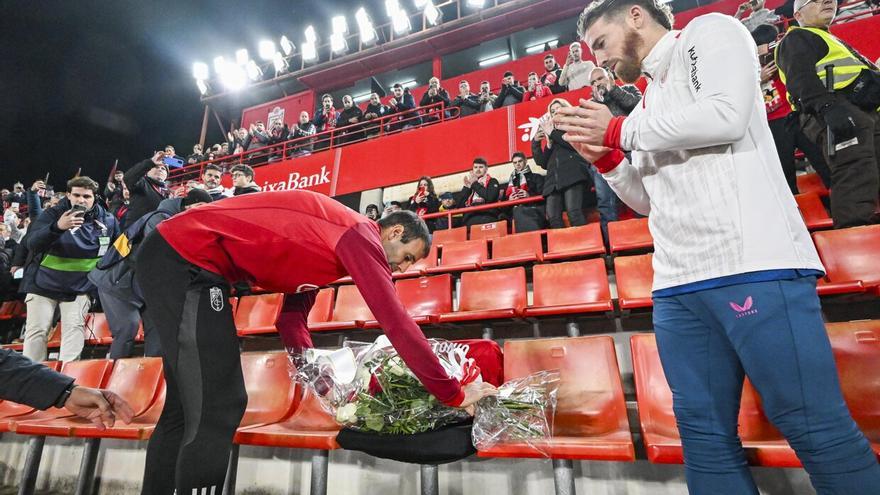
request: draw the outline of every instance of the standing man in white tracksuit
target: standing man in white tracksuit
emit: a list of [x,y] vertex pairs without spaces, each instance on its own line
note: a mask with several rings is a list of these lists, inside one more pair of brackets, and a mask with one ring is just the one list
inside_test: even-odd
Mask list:
[[[880,468],[869,444],[852,419],[843,399],[815,288],[823,268],[783,176],[768,124],[759,86],[759,67],[753,43],[747,30],[732,17],[712,13],[692,20],[683,31],[673,31],[670,7],[655,0],[597,0],[582,13],[578,29],[600,65],[610,68],[625,82],[633,82],[643,73],[650,81],[642,101],[629,117],[613,117],[606,106],[585,100],[556,114],[555,123],[583,156],[595,164],[621,199],[636,211],[648,216],[655,243],[653,298],[653,319],[661,360],[673,394],[674,410],[683,444],[689,491],[694,494],[757,494],[737,432],[737,420],[744,378],[747,374],[759,392],[768,416],[795,449],[819,494],[874,494],[880,486]],[[632,163],[624,157],[623,150],[632,152]]]

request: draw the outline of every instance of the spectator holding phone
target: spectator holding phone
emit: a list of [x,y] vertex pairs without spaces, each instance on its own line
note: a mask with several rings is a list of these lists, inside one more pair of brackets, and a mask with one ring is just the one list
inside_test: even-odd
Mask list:
[[118,210],[124,205],[125,201],[124,194],[126,187],[124,181],[124,172],[117,169],[114,173],[110,181],[107,182],[104,189],[104,195],[108,210],[115,215]]
[[[420,218],[427,214],[439,211],[440,203],[439,199],[436,194],[433,182],[429,176],[424,176],[419,179],[416,193],[410,199],[407,208],[411,211],[415,212]],[[426,222],[430,230],[433,230],[434,222],[430,220]]]
[[514,75],[511,71],[506,71],[502,79],[502,87],[498,95],[493,104],[494,108],[499,108],[519,103],[523,101],[524,89],[518,82],[514,80]]
[[419,104],[420,107],[425,107],[436,104],[441,104],[442,108],[433,108],[423,111],[423,120],[426,122],[432,122],[440,120],[441,114],[446,111],[446,107],[451,106],[451,101],[448,92],[440,86],[440,80],[436,77],[432,77],[429,81],[429,85],[427,90],[423,95]]
[[169,191],[165,182],[169,171],[163,160],[165,154],[158,150],[151,158],[140,162],[131,167],[123,176],[123,182],[129,192],[129,206],[125,216],[123,228],[133,223],[147,213],[155,210],[161,201],[169,196]]
[[[382,104],[379,95],[373,92],[370,96],[369,102],[365,109],[363,117],[365,121],[371,121],[379,119],[389,112],[388,108]],[[373,137],[379,134],[381,126],[377,123],[372,123],[366,125],[366,135],[368,138]]]
[[[32,252],[32,258],[25,268],[20,290],[26,294],[27,315],[25,324],[24,355],[35,361],[46,360],[48,338],[56,308],[60,310],[62,327],[60,361],[77,360],[84,345],[84,320],[90,305],[88,294],[95,289],[86,276],[120,233],[120,229],[114,216],[106,211],[96,200],[99,184],[83,175],[67,182],[67,197],[57,205],[46,209],[36,221],[27,238],[27,248]],[[155,160],[160,161],[162,153],[156,153]]]
[[569,91],[576,90],[590,85],[590,74],[595,65],[592,61],[586,61],[582,59],[582,47],[579,41],[575,41],[570,45],[568,54],[565,65],[562,69],[559,79],[559,84],[566,86]]
[[481,82],[480,92],[477,97],[480,107],[480,112],[487,112],[495,109],[495,103],[498,97],[498,96],[491,92],[490,82],[486,81]]
[[451,103],[451,107],[459,107],[459,116],[462,117],[472,115],[480,112],[480,101],[477,95],[471,93],[468,81],[462,80],[459,84],[459,93],[455,99]]
[[[542,195],[544,184],[544,176],[531,171],[524,153],[518,151],[513,153],[511,160],[514,167],[506,187],[505,196],[508,201]],[[516,232],[525,232],[539,230],[546,228],[546,217],[543,205],[527,204],[522,204],[514,207],[510,214],[516,226]]]
[[544,86],[549,87],[552,93],[555,94],[561,93],[567,91],[567,87],[558,83],[561,76],[562,69],[558,64],[553,54],[547,54],[544,58],[544,64],[545,72],[541,77],[541,82]]
[[379,210],[377,204],[370,204],[365,208],[364,215],[368,218],[375,221],[379,219]]
[[523,95],[523,101],[533,101],[544,97],[551,96],[552,94],[551,90],[540,82],[536,73],[531,71],[528,76],[528,85]]
[[392,86],[393,97],[389,101],[388,106],[391,114],[398,114],[392,121],[397,123],[391,124],[390,130],[393,131],[418,126],[421,122],[417,112],[412,112],[416,107],[415,100],[408,87],[404,88],[401,84],[397,83]]

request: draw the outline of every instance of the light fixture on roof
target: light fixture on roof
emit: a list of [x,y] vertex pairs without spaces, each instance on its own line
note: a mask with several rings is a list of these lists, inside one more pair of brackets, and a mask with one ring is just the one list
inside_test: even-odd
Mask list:
[[247,65],[249,59],[249,55],[247,49],[240,49],[235,52],[235,57],[237,65],[243,66]]
[[313,26],[309,24],[304,33],[306,42],[301,46],[302,57],[304,62],[312,62],[317,60],[317,35]]
[[531,45],[525,48],[526,53],[531,54],[539,53],[545,51],[548,46],[552,49],[558,47],[558,38],[553,39]]
[[253,81],[258,81],[262,75],[262,71],[259,67],[254,60],[249,60],[245,67],[246,72],[249,79]]
[[375,42],[377,38],[374,26],[365,9],[362,7],[356,11],[355,18],[358,26],[360,41],[361,45],[369,45]]
[[395,34],[402,35],[408,32],[411,28],[408,14],[400,5],[398,0],[386,0],[385,3],[387,14],[391,20],[392,26]]
[[285,56],[290,56],[293,51],[295,46],[287,37],[283,35],[280,40],[280,45],[283,52]]
[[307,43],[312,44],[317,44],[317,36],[315,28],[311,25],[308,25],[304,32],[304,35]]
[[204,96],[208,91],[209,90],[207,82],[204,80],[199,79],[195,82],[197,82],[197,86],[200,92],[200,94]]
[[346,51],[348,47],[345,36],[348,31],[347,22],[345,16],[336,16],[331,19],[332,33],[330,37],[330,41],[331,51],[338,54]]
[[193,65],[193,77],[197,80],[201,80],[203,81],[209,79],[209,69],[208,65],[202,62],[194,62]]
[[365,94],[358,95],[353,97],[353,102],[356,103],[361,103],[361,102],[369,100],[371,96],[371,93],[363,93]]
[[274,42],[270,40],[261,40],[258,46],[258,53],[260,57],[264,60],[269,61],[273,58],[276,50]]
[[426,20],[429,25],[436,26],[441,22],[442,18],[442,13],[439,8],[435,6],[432,0],[427,0],[427,3],[425,3],[423,12]]
[[226,64],[225,58],[223,56],[219,56],[214,58],[213,62],[214,70],[215,74],[219,75],[224,72]]
[[245,86],[247,82],[247,75],[244,68],[236,64],[224,63],[223,65],[223,70],[218,73],[221,83],[228,89],[234,91],[239,90]]
[[501,53],[503,54],[496,55],[479,61],[478,64],[480,67],[484,67],[494,65],[506,61],[510,59],[510,53]]
[[485,5],[485,0],[467,0],[467,5],[470,7],[480,9],[484,7]]
[[286,60],[280,52],[276,52],[273,57],[273,64],[276,74],[281,73],[287,70],[288,66],[288,62]]
[[415,8],[420,9],[421,9],[426,6],[429,0],[415,0],[413,1]]

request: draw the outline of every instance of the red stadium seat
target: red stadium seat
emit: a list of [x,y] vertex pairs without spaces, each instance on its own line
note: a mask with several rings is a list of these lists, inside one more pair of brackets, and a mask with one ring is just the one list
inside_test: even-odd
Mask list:
[[818,174],[814,173],[807,174],[797,175],[796,180],[799,193],[803,194],[812,192],[817,194],[821,197],[825,197],[829,195],[829,191],[824,184]]
[[[37,410],[32,407],[7,400],[4,401],[0,401],[0,429],[4,423],[5,425],[5,418],[33,413]],[[57,361],[48,361],[42,363],[57,372],[61,366],[61,362]]]
[[426,270],[427,273],[438,273],[463,271],[480,269],[482,263],[488,259],[488,241],[484,239],[459,242],[448,242],[443,245],[438,266]]
[[507,235],[507,220],[502,220],[500,221],[492,222],[484,224],[472,225],[470,228],[470,240],[487,239],[493,239],[505,236]]
[[818,232],[813,233],[813,239],[826,272],[826,277],[818,284],[818,294],[823,295],[868,291],[876,295],[880,295],[880,238],[880,225],[867,226]]
[[308,324],[310,327],[314,324],[327,322],[331,320],[335,293],[335,288],[325,288],[320,290],[319,290],[308,316]]
[[[504,346],[504,380],[520,378],[541,370],[559,370],[560,376],[557,407],[553,427],[553,438],[540,444],[552,458],[627,461],[635,461],[634,446],[630,432],[625,401],[613,339],[606,336],[524,340],[508,340]],[[489,449],[477,452],[480,457],[521,457],[541,458],[542,454],[524,443],[499,443]]]
[[[98,388],[103,386],[113,367],[113,360],[84,360],[65,362],[61,367],[60,372],[75,379],[76,384],[87,387]],[[4,420],[0,420],[0,432],[11,431],[16,431],[16,422],[48,420],[71,416],[69,412],[64,409],[51,408],[44,411],[36,411],[23,416],[17,416]]]
[[404,273],[396,272],[392,273],[392,278],[395,279],[416,277],[425,274],[427,269],[436,267],[438,262],[438,256],[437,243],[435,240],[427,256],[413,264]]
[[462,274],[460,290],[459,308],[457,312],[441,314],[438,319],[440,323],[495,319],[520,317],[527,302],[525,270],[523,267],[512,268],[479,272],[467,272]]
[[246,409],[240,424],[241,427],[274,423],[283,419],[292,411],[295,400],[295,390],[294,382],[291,378],[291,365],[286,352],[251,353],[241,353],[241,363],[248,400]]
[[818,194],[814,192],[799,194],[794,197],[806,225],[809,230],[829,229],[833,227],[833,221],[829,215]]
[[510,235],[496,238],[492,240],[492,259],[483,263],[482,267],[492,267],[506,265],[516,265],[543,261],[543,254],[542,237],[541,232],[537,231],[523,233]]
[[467,240],[467,227],[460,227],[456,228],[439,230],[434,231],[432,235],[432,245],[436,247],[442,246],[444,243],[455,242],[462,242]]
[[47,349],[59,349],[61,345],[62,325],[60,319],[56,324],[54,328],[50,331],[49,336],[47,342]]
[[544,256],[545,260],[571,259],[606,254],[599,222],[586,225],[561,229],[551,229],[546,231],[547,235],[548,250]]
[[25,307],[23,303],[19,301],[4,301],[0,307],[0,321],[13,319],[23,317],[25,312]]
[[327,322],[310,324],[309,327],[311,331],[333,331],[353,329],[364,327],[367,321],[374,321],[375,317],[367,306],[357,286],[353,285],[344,285],[338,287],[336,300],[331,319]]
[[440,314],[452,312],[453,307],[452,298],[453,281],[451,274],[443,274],[435,276],[397,281],[395,285],[401,301],[416,323],[422,325],[436,322]]
[[634,219],[612,222],[608,222],[608,232],[610,249],[612,253],[636,250],[653,249],[653,239],[649,230],[647,218],[634,218]]
[[86,344],[91,345],[108,345],[112,343],[113,338],[105,313],[89,313],[85,321],[85,326]]
[[276,333],[275,323],[281,312],[284,296],[281,292],[267,294],[244,296],[240,298],[234,317],[235,324],[239,336],[254,335]]
[[[116,360],[109,378],[104,388],[115,392],[128,402],[134,413],[134,417],[138,417],[146,413],[155,401],[163,381],[162,358],[133,358]],[[15,430],[18,434],[53,436],[67,436],[109,438],[126,438],[137,439],[140,431],[131,429],[118,431],[119,436],[115,436],[112,430],[101,431],[86,419],[73,416],[42,421],[21,421],[16,423]]]
[[653,280],[652,257],[651,253],[643,255],[619,257],[614,258],[614,268],[616,277],[619,307],[624,310],[649,307],[653,306],[651,294]]
[[613,311],[613,307],[604,259],[599,258],[564,263],[536,265],[533,269],[533,290],[534,300],[533,305],[525,309],[525,315],[535,317],[545,316],[576,315],[580,313]]
[[335,440],[340,428],[334,417],[326,410],[319,400],[310,392],[306,392],[304,397],[300,400],[293,413],[282,421],[258,426],[240,427],[234,438],[236,444],[278,447],[329,450],[340,448]]

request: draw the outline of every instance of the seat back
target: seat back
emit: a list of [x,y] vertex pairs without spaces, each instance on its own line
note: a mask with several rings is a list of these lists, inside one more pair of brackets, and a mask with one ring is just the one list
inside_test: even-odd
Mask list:
[[552,254],[570,252],[585,252],[591,254],[603,254],[606,252],[599,223],[592,223],[583,226],[579,226],[560,229],[553,229],[547,230],[547,239],[548,247],[547,254]]
[[492,242],[492,259],[500,259],[534,255],[536,257],[541,257],[543,250],[541,232],[537,231],[515,234],[494,238]]
[[114,362],[110,360],[97,359],[93,360],[69,361],[62,364],[60,373],[72,377],[78,385],[94,388],[99,388],[103,387],[110,373],[113,368]]
[[814,192],[794,195],[800,212],[808,229],[828,228],[832,226],[833,222],[821,200],[818,194]]
[[270,352],[266,353],[241,353],[241,363],[248,400],[247,407],[240,426],[277,422],[287,416],[294,404],[294,383],[290,375],[290,367],[288,356],[285,352]]
[[561,263],[535,265],[533,269],[533,306],[558,306],[602,302],[611,300],[610,288],[603,258],[592,259]]
[[844,397],[851,413],[860,428],[872,442],[880,443],[880,320],[863,320],[840,323],[830,323],[826,325],[837,365],[841,385]]
[[608,227],[609,245],[612,253],[621,251],[639,249],[651,248],[653,245],[653,239],[649,231],[647,218],[635,218],[627,220],[613,222],[609,222]]
[[808,193],[813,192],[817,194],[821,197],[829,196],[829,191],[822,181],[819,175],[815,173],[810,173],[808,174],[801,174],[796,177],[797,186],[800,193]]
[[86,342],[91,345],[97,345],[111,341],[112,341],[112,335],[107,318],[105,313],[88,313],[85,323]]
[[[0,418],[5,418],[11,416],[16,416],[26,414],[35,411],[35,408],[27,405],[16,403],[8,400],[0,401]],[[60,361],[49,361],[41,363],[55,371],[59,370],[61,366]]]
[[452,242],[461,242],[467,240],[467,227],[460,227],[449,229],[437,230],[432,233],[432,246],[441,246],[445,243]]
[[452,312],[453,308],[452,299],[452,274],[442,274],[443,275],[398,280],[395,284],[398,294],[408,313],[413,317],[444,314]]
[[408,268],[407,272],[412,272],[417,273],[427,269],[432,268],[437,266],[438,258],[437,243],[435,239],[427,256],[413,264]]
[[565,436],[580,436],[597,435],[617,430],[628,431],[627,413],[613,339],[607,335],[569,338],[547,338],[532,340],[507,340],[504,345],[504,370],[505,380],[520,378],[541,370],[560,370],[560,384],[557,397],[558,402],[554,424],[554,435]]
[[159,387],[163,379],[162,359],[157,357],[148,357],[146,358],[139,358],[119,359],[115,361],[112,372],[107,383],[106,388],[116,393],[128,402],[136,416],[143,414],[152,404],[156,398]]
[[267,294],[253,295],[240,297],[234,317],[235,325],[239,332],[245,334],[258,329],[274,328],[277,319],[280,314],[283,304],[284,295],[281,293],[271,293]]
[[328,322],[332,315],[335,292],[335,289],[331,287],[319,290],[308,316],[308,324]]
[[343,285],[338,288],[335,306],[333,312],[332,321],[368,321],[376,319],[365,302],[359,290],[356,285]]
[[499,221],[482,224],[474,225],[470,226],[470,240],[487,239],[492,239],[505,236],[507,235],[507,220],[503,220]]
[[618,297],[623,308],[625,301],[642,300],[646,298],[650,301],[653,279],[652,254],[647,254],[643,255],[615,257],[614,262],[614,266],[616,278]]
[[60,319],[51,331],[51,332],[47,340],[47,348],[52,349],[56,349],[60,347],[61,341],[61,335],[62,327]]
[[826,270],[827,278],[830,282],[863,281],[866,287],[873,287],[880,284],[880,225],[865,226],[818,232],[813,233],[813,238],[822,262]]
[[525,271],[524,266],[506,269],[477,272],[468,272],[462,273],[460,291],[459,311],[472,311],[502,309],[516,309],[520,311],[527,305],[527,298]]
[[488,259],[487,239],[479,239],[479,240],[456,242],[449,242],[443,245],[439,265],[442,266],[448,266],[462,264],[480,263]]

